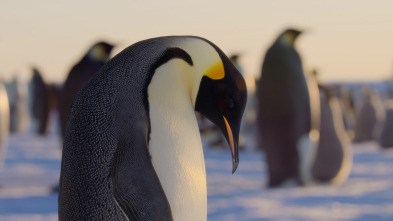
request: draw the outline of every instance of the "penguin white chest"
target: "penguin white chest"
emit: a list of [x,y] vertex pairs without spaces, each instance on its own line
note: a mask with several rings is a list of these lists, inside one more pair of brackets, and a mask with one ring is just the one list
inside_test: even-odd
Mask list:
[[157,68],[148,89],[148,98],[149,102],[151,130],[149,146],[149,151],[151,155],[153,165],[171,207],[172,213],[174,220],[207,220],[207,198],[205,166],[202,145],[198,127],[193,107],[191,100],[189,87],[187,79],[187,73],[183,71],[188,68],[184,61],[175,59]]

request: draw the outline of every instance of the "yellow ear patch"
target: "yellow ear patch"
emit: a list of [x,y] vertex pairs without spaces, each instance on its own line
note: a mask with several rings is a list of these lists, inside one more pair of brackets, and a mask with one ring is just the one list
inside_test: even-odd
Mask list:
[[204,74],[204,76],[206,76],[210,78],[210,79],[217,80],[224,78],[225,74],[223,65],[221,61],[219,62],[208,69]]

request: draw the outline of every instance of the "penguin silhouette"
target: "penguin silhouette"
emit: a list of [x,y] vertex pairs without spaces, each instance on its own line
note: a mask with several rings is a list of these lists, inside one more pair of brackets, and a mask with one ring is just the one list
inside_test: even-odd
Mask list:
[[388,99],[385,104],[386,116],[384,123],[383,121],[383,126],[382,131],[379,138],[379,142],[382,148],[392,148],[393,146],[393,101],[392,99]]
[[35,68],[33,68],[33,75],[31,80],[32,94],[32,102],[31,106],[32,110],[31,109],[32,117],[32,124],[36,133],[40,135],[46,135],[48,128],[49,111],[48,100],[48,95],[47,86],[44,81],[40,72]]
[[[258,112],[258,123],[262,139],[262,144],[265,151],[269,177],[268,187],[272,187],[294,183],[301,184],[306,184],[311,182],[311,168],[317,145],[319,135],[318,128],[319,124],[311,121],[319,122],[319,108],[318,97],[312,98],[310,94],[319,96],[317,86],[314,78],[310,77],[307,80],[304,74],[300,56],[294,48],[295,41],[301,32],[294,29],[286,29],[276,40],[266,53],[262,68],[261,77],[257,84]],[[313,92],[309,93],[310,88]],[[310,80],[309,84],[306,82]]]
[[6,85],[9,100],[10,110],[10,133],[25,133],[28,129],[30,124],[30,118],[28,102],[28,87],[25,81],[22,81],[16,74],[12,81]]
[[378,93],[369,88],[363,88],[363,99],[360,105],[359,110],[356,115],[355,135],[353,141],[356,142],[363,142],[368,141],[377,140],[380,134],[381,126],[382,122],[384,121],[385,115]]
[[344,127],[340,102],[336,96],[334,89],[321,84],[319,85],[320,91],[320,106],[321,104],[320,112],[321,116],[320,129],[320,137],[318,149],[314,162],[312,172],[314,180],[318,182],[330,182],[336,184],[340,184],[348,178],[352,165],[352,148],[348,137]]
[[230,61],[218,47],[206,39],[190,36],[171,36],[149,39],[136,43],[125,49],[109,61],[81,90],[74,99],[67,125],[63,150],[59,191],[59,220],[207,220],[207,200],[205,167],[200,136],[194,110],[199,112],[219,126],[228,142],[232,152],[232,173],[236,170],[239,160],[237,145],[241,119],[247,97],[247,89],[243,78]]
[[82,58],[78,63],[73,66],[68,75],[63,87],[59,93],[59,109],[61,132],[63,138],[64,136],[66,123],[71,104],[76,94],[96,72],[109,60],[113,45],[106,42],[101,41],[94,44]]

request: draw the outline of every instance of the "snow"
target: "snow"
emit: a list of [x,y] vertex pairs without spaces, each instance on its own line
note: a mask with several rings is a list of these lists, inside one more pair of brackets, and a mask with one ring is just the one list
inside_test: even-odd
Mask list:
[[[208,191],[208,220],[300,220],[304,221],[311,220],[393,220],[393,150],[385,150],[380,148],[377,143],[369,142],[360,144],[354,144],[354,165],[349,179],[340,186],[324,184],[316,184],[305,187],[290,187],[269,189],[265,187],[267,176],[263,153],[259,151],[241,151],[239,167],[235,174],[231,174],[232,163],[229,149],[205,149]],[[58,181],[61,155],[60,142],[58,136],[39,137],[26,134],[24,135],[11,135],[8,142],[9,146],[4,167],[0,174],[0,220],[4,221],[37,220],[57,220],[57,194],[51,191]]]

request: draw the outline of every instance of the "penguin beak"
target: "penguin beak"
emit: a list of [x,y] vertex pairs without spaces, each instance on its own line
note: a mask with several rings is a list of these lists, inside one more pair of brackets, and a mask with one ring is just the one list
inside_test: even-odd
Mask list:
[[238,142],[237,141],[235,142],[233,135],[232,130],[225,116],[223,116],[223,117],[225,124],[227,132],[228,142],[230,146],[232,157],[232,163],[233,165],[232,174],[235,172],[238,166],[239,162],[238,146]]

